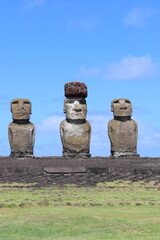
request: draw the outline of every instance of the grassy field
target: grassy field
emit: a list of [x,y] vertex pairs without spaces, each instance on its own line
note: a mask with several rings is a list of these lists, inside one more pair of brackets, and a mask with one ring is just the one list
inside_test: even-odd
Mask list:
[[73,185],[68,185],[61,187],[52,186],[54,187],[37,188],[33,185],[9,184],[0,184],[0,240],[34,240],[43,239],[48,240],[55,239],[59,240],[63,239],[68,240],[98,240],[103,239],[126,240],[130,239],[147,240],[160,240],[160,183],[156,182],[138,182],[134,183],[127,181],[116,181],[114,182],[97,184],[95,187],[77,187]]

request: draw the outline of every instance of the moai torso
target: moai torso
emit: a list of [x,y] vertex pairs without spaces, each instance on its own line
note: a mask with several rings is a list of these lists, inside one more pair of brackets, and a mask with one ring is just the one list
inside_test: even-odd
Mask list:
[[11,103],[11,109],[13,120],[13,122],[9,124],[8,129],[8,134],[11,150],[11,155],[9,156],[18,157],[24,157],[33,156],[33,151],[35,135],[34,124],[30,122],[29,121],[30,116],[31,112],[31,104],[29,100],[27,99],[13,99]]
[[63,153],[75,153],[84,155],[86,155],[82,153],[86,153],[89,154],[90,148],[90,143],[91,127],[88,121],[87,121],[84,123],[79,124],[81,123],[75,124],[77,123],[70,123],[66,121],[68,120],[63,120],[65,121],[62,121],[60,126],[62,143],[63,143]]
[[114,114],[114,119],[110,120],[108,124],[108,133],[111,144],[111,155],[115,157],[127,156],[138,156],[137,151],[137,147],[138,127],[136,121],[131,119],[132,108],[131,103],[129,99],[116,99],[112,101],[112,110]]
[[34,136],[34,127],[33,123],[23,124],[10,123],[8,127],[8,131],[10,144],[11,148],[11,153],[18,156],[23,155],[28,155],[33,154]]
[[91,128],[90,124],[86,119],[86,115],[87,109],[85,97],[87,96],[87,91],[86,87],[84,83],[74,82],[70,82],[65,85],[65,95],[67,98],[64,103],[64,111],[66,114],[66,119],[60,123],[60,129],[61,139],[63,147],[63,156],[66,157],[83,157],[83,158],[91,156],[90,152],[90,148]]
[[130,120],[123,122],[113,119],[109,122],[108,127],[108,133],[111,143],[111,151],[114,153],[118,152],[117,153],[117,155],[122,153],[136,153],[137,151],[137,131],[138,129],[137,124],[134,120]]

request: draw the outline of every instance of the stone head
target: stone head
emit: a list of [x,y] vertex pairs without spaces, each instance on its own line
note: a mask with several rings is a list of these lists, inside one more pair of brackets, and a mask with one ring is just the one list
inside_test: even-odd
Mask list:
[[86,119],[87,108],[86,101],[85,99],[81,98],[77,99],[68,99],[64,100],[64,113],[66,114],[66,118],[69,119],[77,120],[80,119]]
[[114,116],[121,117],[133,116],[132,115],[132,105],[130,100],[126,98],[118,98],[114,99],[111,103],[111,111],[113,112]]
[[74,81],[76,82],[69,82],[65,84],[65,88],[64,89],[66,98],[67,98],[64,102],[64,113],[66,113],[66,118],[68,119],[77,120],[82,119],[86,119],[87,107],[85,98],[87,97],[87,87],[85,84],[85,83]]
[[12,118],[15,120],[25,120],[30,119],[30,114],[32,113],[31,110],[31,103],[29,99],[28,99],[16,98],[18,99],[13,99],[11,102],[11,106]]

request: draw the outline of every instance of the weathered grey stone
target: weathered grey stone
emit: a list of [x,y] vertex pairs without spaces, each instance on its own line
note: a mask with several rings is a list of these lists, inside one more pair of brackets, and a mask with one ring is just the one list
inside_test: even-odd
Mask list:
[[115,157],[123,157],[128,156],[126,157],[133,156],[139,156],[137,153],[137,147],[138,127],[136,121],[131,119],[132,113],[132,106],[130,100],[125,98],[117,98],[112,101],[111,106],[111,111],[112,111],[114,115],[114,119],[110,120],[108,124],[108,133],[111,144],[111,155]]
[[9,141],[11,149],[11,153],[10,156],[15,157],[28,157],[33,156],[33,151],[35,135],[34,124],[29,121],[31,112],[31,102],[27,99],[13,99],[11,103],[11,110],[12,114],[13,122],[10,123],[8,129],[8,133]]
[[[76,82],[70,82],[72,83],[67,83],[65,86],[65,96],[69,97],[64,102],[64,112],[66,115],[66,119],[60,123],[60,131],[61,139],[63,147],[63,156],[65,157],[82,158],[90,157],[90,148],[91,128],[90,124],[86,119],[87,107],[85,98],[83,98],[87,96],[87,89],[85,84]],[[75,90],[74,88],[75,85]]]
[[84,167],[45,167],[44,170],[45,172],[50,173],[84,173],[86,172],[86,168]]

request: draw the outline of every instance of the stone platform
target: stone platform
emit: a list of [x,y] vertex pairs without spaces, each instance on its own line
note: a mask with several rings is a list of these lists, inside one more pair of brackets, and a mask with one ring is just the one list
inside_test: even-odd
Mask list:
[[148,181],[152,180],[156,180],[160,181],[160,158],[116,158],[118,159],[107,157],[95,157],[84,159],[72,159],[61,157],[44,157],[22,158],[0,157],[0,158],[0,183],[13,182],[27,183],[31,183],[36,182],[38,186],[62,185],[66,184],[89,185],[94,185],[99,182],[111,181],[119,179],[129,180],[133,181],[144,180]]

